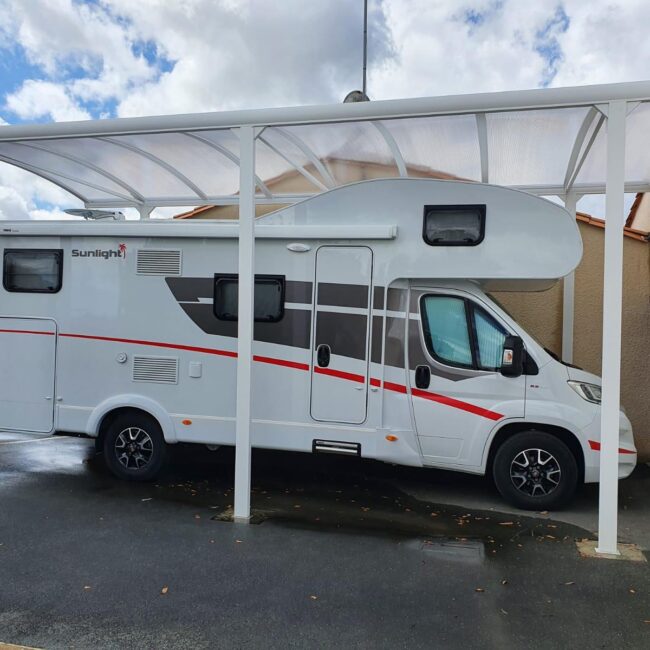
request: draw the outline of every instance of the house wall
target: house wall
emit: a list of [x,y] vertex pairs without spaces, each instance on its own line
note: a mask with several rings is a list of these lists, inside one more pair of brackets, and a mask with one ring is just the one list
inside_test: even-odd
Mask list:
[[[624,237],[623,331],[621,381],[621,400],[632,423],[640,461],[650,461],[650,244],[630,237]],[[590,372],[601,375],[603,303],[602,299],[603,277],[604,230],[596,226],[578,222],[585,247],[583,259],[576,272],[575,297],[574,363]],[[558,282],[551,290],[537,293],[503,293],[495,294],[524,328],[557,354],[561,354],[562,306],[562,283]]]

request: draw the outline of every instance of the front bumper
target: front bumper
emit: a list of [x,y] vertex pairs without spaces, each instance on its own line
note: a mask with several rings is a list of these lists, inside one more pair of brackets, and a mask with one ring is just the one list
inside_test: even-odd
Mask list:
[[[618,474],[619,480],[628,477],[633,471],[637,463],[637,453],[634,441],[631,423],[624,413],[620,411],[619,422],[619,439]],[[601,452],[600,421],[597,417],[592,424],[583,431],[586,439],[585,460],[585,483],[599,482]]]

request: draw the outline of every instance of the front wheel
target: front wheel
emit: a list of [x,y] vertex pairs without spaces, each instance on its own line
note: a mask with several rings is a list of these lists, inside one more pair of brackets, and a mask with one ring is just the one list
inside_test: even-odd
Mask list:
[[135,481],[149,481],[155,479],[162,467],[165,457],[166,445],[162,431],[158,423],[154,418],[142,413],[135,412],[119,414],[108,428],[104,437],[103,444],[104,458],[109,469],[118,478]]
[[544,510],[557,509],[568,503],[574,496],[577,486],[579,473],[576,458],[566,444],[551,434],[539,431],[530,431],[513,435],[500,446],[493,460],[493,476],[497,488],[506,501],[519,508],[530,510]]

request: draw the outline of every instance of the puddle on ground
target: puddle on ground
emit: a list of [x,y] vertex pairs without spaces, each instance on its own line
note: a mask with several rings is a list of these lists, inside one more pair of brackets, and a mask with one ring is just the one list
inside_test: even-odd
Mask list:
[[[575,539],[591,537],[587,531],[572,525],[527,515],[508,515],[492,511],[478,511],[426,502],[405,493],[396,487],[396,482],[421,484],[439,478],[440,474],[419,468],[398,467],[364,459],[261,450],[253,450],[251,503],[255,521],[290,527],[387,537],[398,540],[418,552],[442,555],[468,562],[476,562],[522,549],[527,544],[573,544]],[[51,480],[52,485],[97,495],[100,499],[140,501],[142,505],[168,503],[187,507],[195,518],[215,519],[214,526],[229,525],[233,505],[234,449],[225,447],[213,452],[197,445],[178,445],[171,448],[169,463],[157,483],[130,483],[117,480],[108,473],[100,455],[95,454],[93,441],[67,438],[57,441],[3,447],[1,474],[8,469],[14,474],[38,474],[38,480]],[[472,477],[465,479],[484,491],[489,485],[488,480]]]

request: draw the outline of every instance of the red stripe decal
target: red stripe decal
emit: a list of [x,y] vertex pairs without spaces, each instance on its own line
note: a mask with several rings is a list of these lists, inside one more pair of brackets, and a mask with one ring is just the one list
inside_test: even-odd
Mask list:
[[264,363],[306,371],[310,370],[309,364],[285,360],[262,356],[254,355],[253,360],[257,362]]
[[400,393],[405,394],[407,393],[407,389],[405,385],[397,384],[392,382],[384,381],[384,389]]
[[47,332],[27,330],[0,329],[0,333],[7,333],[28,334],[45,335],[49,336],[53,336],[55,332]]
[[[113,342],[195,352],[233,358],[237,358],[237,352],[226,350],[152,341],[92,335],[62,333],[58,336],[67,338]],[[501,414],[458,400],[415,388],[411,392],[413,396],[429,400],[481,416],[495,421],[505,417]],[[315,366],[313,372],[357,383],[366,383],[366,376],[333,369]],[[256,355],[253,355],[253,361],[305,371],[309,371],[309,364]],[[384,389],[403,394],[407,394],[407,386],[384,380],[383,385]],[[53,336],[54,332],[44,332],[28,330],[18,330],[0,329],[0,333],[34,334]],[[379,379],[370,378],[370,386],[380,387],[382,383]],[[600,443],[593,441],[589,441],[591,448],[595,450],[600,450]],[[635,452],[619,448],[619,453],[634,454]]]
[[359,383],[365,383],[366,379],[363,375],[354,374],[325,367],[315,366],[313,371],[318,374],[321,374],[351,381]]
[[[589,440],[588,442],[591,449],[595,451],[601,451],[601,442]],[[623,448],[619,448],[618,451],[619,454],[634,454],[637,452]]]
[[433,401],[477,415],[495,421],[505,417],[496,412],[445,396],[414,388],[411,392],[414,396]]
[[237,358],[237,353],[232,351],[175,344],[151,341],[98,336],[94,336],[78,334],[63,333],[58,336],[62,337],[89,340],[95,340],[113,342],[118,342],[128,344],[134,344],[195,352]]

